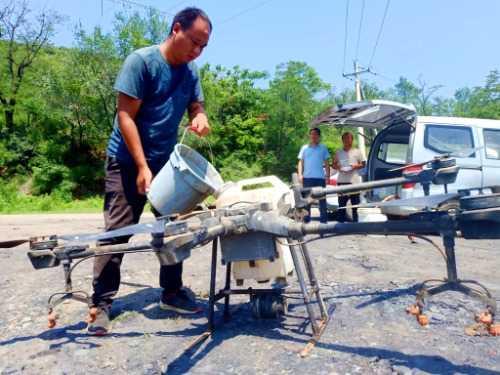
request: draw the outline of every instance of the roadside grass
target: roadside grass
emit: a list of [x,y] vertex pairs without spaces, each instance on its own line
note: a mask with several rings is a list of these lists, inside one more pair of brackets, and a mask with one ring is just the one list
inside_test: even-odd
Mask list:
[[15,180],[8,183],[4,181],[0,180],[0,214],[18,214],[41,213],[90,213],[102,211],[103,205],[103,197],[98,195],[88,197],[81,199],[73,199],[66,194],[58,192],[54,192],[50,194],[37,195],[37,196],[25,193],[19,188],[23,185],[21,180]]

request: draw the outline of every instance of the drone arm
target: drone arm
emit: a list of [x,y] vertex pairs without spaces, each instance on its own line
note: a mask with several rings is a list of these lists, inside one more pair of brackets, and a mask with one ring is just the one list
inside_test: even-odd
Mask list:
[[420,233],[424,234],[439,231],[439,227],[437,223],[433,221],[420,221],[401,220],[401,221],[388,222],[352,223],[332,223],[328,224],[314,223],[302,224],[301,231],[303,235],[312,234],[332,234],[341,235],[364,234],[393,235],[406,235],[412,233],[416,234]]
[[295,201],[297,208],[302,208],[307,205],[318,199],[321,199],[329,195],[357,192],[371,190],[377,188],[395,186],[410,182],[419,183],[431,182],[435,175],[435,171],[431,169],[421,170],[421,171],[405,173],[402,177],[366,182],[356,184],[344,185],[339,186],[322,188],[323,187],[303,188],[295,176],[292,176]]
[[[306,189],[310,191],[310,197],[314,199],[319,199],[323,198],[328,195],[343,193],[347,193],[358,192],[364,190],[370,190],[376,188],[399,185],[409,181],[406,177],[399,177],[390,179],[368,182],[358,184],[344,185],[337,186],[324,188],[318,187]],[[304,188],[303,192],[307,190]]]

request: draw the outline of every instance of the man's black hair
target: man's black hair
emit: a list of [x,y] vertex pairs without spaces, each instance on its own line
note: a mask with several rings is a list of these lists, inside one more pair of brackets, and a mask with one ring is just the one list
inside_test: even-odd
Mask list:
[[198,8],[194,7],[187,7],[179,12],[175,15],[171,26],[169,35],[172,35],[173,31],[173,28],[176,23],[180,24],[183,31],[184,31],[190,28],[198,17],[202,18],[204,20],[209,24],[210,28],[210,32],[212,32],[212,24],[207,14],[202,10]]
[[348,136],[354,137],[353,136],[353,134],[351,132],[347,131],[343,133],[341,137],[341,139],[343,139]]
[[319,136],[321,136],[321,132],[319,128],[317,127],[313,128],[311,128],[309,132],[310,135],[313,131],[316,131]]

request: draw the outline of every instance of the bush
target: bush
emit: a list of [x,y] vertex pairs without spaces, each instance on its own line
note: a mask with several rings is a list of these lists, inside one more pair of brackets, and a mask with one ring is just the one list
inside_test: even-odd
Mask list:
[[237,156],[230,156],[222,161],[222,166],[219,171],[225,181],[237,181],[248,178],[261,176],[262,172],[262,169],[259,163],[255,162],[251,164],[246,163],[237,158]]
[[53,192],[57,192],[58,196],[71,199],[73,190],[75,185],[70,178],[70,169],[66,166],[54,163],[44,158],[38,158],[37,165],[33,167],[33,176],[32,193],[36,195],[49,194]]

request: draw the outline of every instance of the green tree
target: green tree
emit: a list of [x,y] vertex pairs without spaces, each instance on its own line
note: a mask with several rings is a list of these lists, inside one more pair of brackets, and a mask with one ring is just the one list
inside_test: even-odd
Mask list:
[[267,114],[265,140],[265,157],[262,162],[266,172],[276,174],[288,178],[295,168],[297,154],[307,134],[308,125],[313,117],[318,113],[321,108],[320,102],[317,98],[322,94],[326,94],[330,86],[321,80],[316,71],[305,63],[292,61],[278,66],[274,77],[270,82],[267,99]]
[[462,88],[455,93],[455,110],[454,112],[456,116],[472,117],[496,119],[500,119],[500,72],[497,70],[493,70],[487,75],[484,87]]
[[33,65],[43,49],[47,46],[54,32],[54,26],[60,22],[60,16],[55,12],[41,12],[32,19],[26,0],[17,2],[3,1],[0,7],[0,39],[6,47],[2,49],[2,55],[0,59],[3,63],[0,67],[0,104],[4,112],[6,133],[13,130],[15,122],[15,114],[18,101],[18,96],[24,82],[27,72]]

